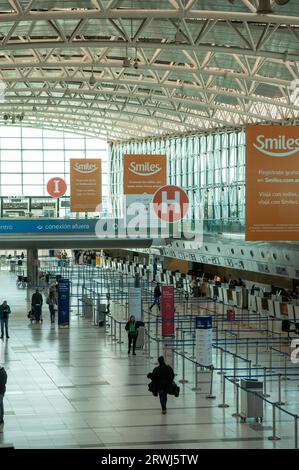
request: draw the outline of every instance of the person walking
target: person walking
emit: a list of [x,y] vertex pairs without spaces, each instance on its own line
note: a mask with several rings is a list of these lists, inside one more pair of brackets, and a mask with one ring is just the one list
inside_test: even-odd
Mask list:
[[5,327],[6,338],[9,339],[8,328],[8,321],[11,310],[6,300],[0,306],[0,312],[1,332],[1,339],[3,339],[4,335],[4,329]]
[[57,301],[56,294],[54,290],[50,290],[48,296],[46,300],[46,302],[48,305],[50,313],[50,316],[51,324],[55,323],[55,312],[57,305]]
[[156,305],[157,305],[160,311],[160,300],[161,294],[160,283],[157,283],[157,284],[154,290],[154,300],[153,304],[149,307],[150,312],[155,304]]
[[125,329],[128,333],[128,354],[130,354],[131,346],[133,341],[133,355],[136,355],[135,351],[136,347],[136,343],[138,334],[138,322],[136,322],[136,319],[134,315],[131,315],[125,327]]
[[148,376],[152,381],[154,389],[156,390],[159,396],[162,412],[162,414],[167,414],[167,407],[166,409],[167,402],[167,390],[169,386],[173,382],[174,378],[174,373],[173,368],[166,364],[163,356],[160,356],[158,359],[159,366],[155,368],[152,373],[148,374]]
[[4,367],[0,366],[0,433],[1,433],[3,428],[4,422],[4,396],[6,391],[7,375],[6,371],[5,371]]
[[32,296],[31,304],[33,313],[34,313],[35,319],[37,323],[41,320],[42,311],[43,299],[41,294],[40,293],[38,287],[35,292]]

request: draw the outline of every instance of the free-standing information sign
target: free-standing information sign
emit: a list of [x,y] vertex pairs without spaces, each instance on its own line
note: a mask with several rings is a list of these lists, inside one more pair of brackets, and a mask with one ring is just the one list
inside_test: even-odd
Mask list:
[[102,199],[101,165],[101,160],[97,159],[70,159],[70,203],[72,212],[99,212]]
[[70,299],[70,283],[69,279],[62,279],[64,278],[58,280],[58,324],[62,326],[68,326],[69,324]]
[[131,287],[129,288],[128,305],[128,312],[129,316],[134,315],[136,319],[136,321],[142,321],[142,305],[141,292],[141,288],[139,287]]
[[247,146],[246,169],[246,240],[299,240],[299,126],[248,125],[246,131]]
[[161,312],[162,314],[162,336],[172,336],[175,334],[174,325],[174,286],[162,286],[161,292],[162,292]]
[[212,316],[197,316],[196,319],[196,359],[197,363],[203,366],[208,367],[212,365]]

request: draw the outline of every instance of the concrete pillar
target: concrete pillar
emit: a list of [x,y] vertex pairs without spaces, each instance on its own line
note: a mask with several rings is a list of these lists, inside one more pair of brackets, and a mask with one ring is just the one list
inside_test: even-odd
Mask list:
[[27,274],[30,284],[31,287],[33,288],[37,286],[38,286],[38,249],[34,248],[29,248],[31,249],[27,249]]

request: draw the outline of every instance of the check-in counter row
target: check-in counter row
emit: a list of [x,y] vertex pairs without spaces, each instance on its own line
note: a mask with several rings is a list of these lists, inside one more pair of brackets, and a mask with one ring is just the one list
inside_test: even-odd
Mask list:
[[248,298],[248,293],[247,289],[240,287],[236,287],[233,289],[229,288],[228,284],[223,284],[220,286],[210,283],[208,285],[208,295],[209,297],[227,305],[228,305],[240,308],[246,308],[248,304],[247,300]]
[[288,320],[292,322],[299,323],[299,306],[294,303],[290,302],[285,302],[281,300],[277,300],[274,298],[270,298],[255,296],[251,296],[250,303],[250,310],[260,313],[262,316],[266,316],[282,320]]

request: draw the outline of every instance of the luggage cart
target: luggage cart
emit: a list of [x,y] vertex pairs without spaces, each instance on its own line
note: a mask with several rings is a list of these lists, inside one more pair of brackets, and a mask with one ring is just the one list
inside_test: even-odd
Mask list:
[[[255,418],[256,423],[257,421],[263,422],[263,401],[262,397],[263,389],[263,382],[261,382],[256,379],[249,379],[241,379],[241,410],[240,414],[241,418],[241,422],[245,423],[247,418]],[[250,393],[254,391],[256,393]]]

